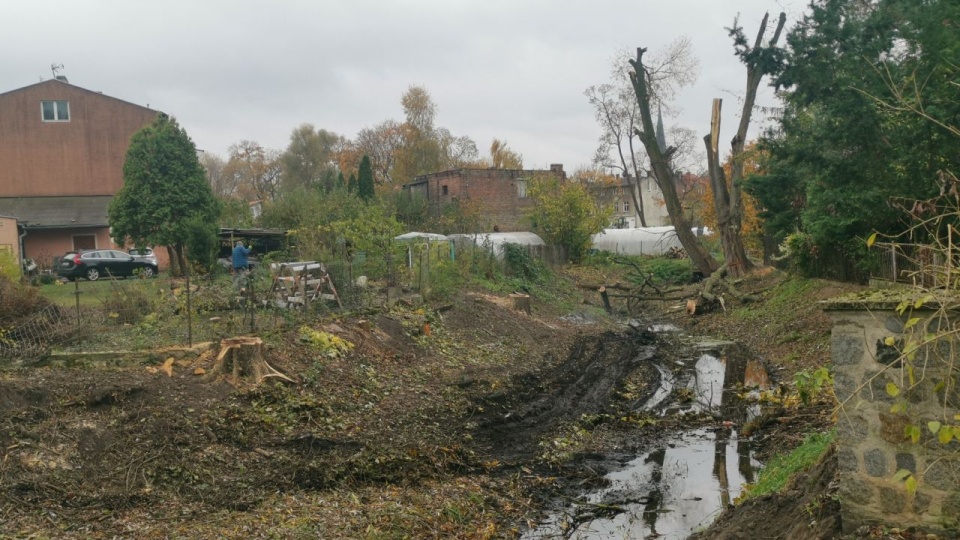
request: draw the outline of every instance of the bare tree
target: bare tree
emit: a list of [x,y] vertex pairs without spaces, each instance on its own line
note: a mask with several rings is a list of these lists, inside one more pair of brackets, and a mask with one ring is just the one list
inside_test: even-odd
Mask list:
[[507,141],[494,138],[490,147],[490,153],[491,167],[495,169],[523,169],[522,156],[508,147]]
[[219,198],[228,198],[233,196],[236,192],[236,185],[232,178],[225,173],[226,162],[219,156],[213,153],[208,152],[204,152],[197,156],[206,173],[207,180],[215,196]]
[[654,124],[651,113],[652,88],[656,88],[654,83],[657,79],[651,79],[651,74],[657,71],[648,71],[643,60],[643,56],[647,49],[637,48],[635,59],[629,61],[634,70],[629,74],[638,108],[641,124],[633,131],[642,143],[650,159],[652,171],[661,189],[668,212],[673,222],[677,236],[697,270],[704,275],[712,274],[718,267],[717,261],[706,251],[692,231],[690,222],[684,213],[675,182],[677,175],[672,164],[672,157],[677,151],[677,147],[671,146],[662,151],[658,143]]
[[[628,96],[622,89],[610,84],[592,86],[586,90],[585,94],[590,102],[594,106],[596,119],[604,128],[594,160],[595,164],[609,170],[619,170],[621,176],[628,181],[630,194],[639,217],[639,226],[647,227],[642,194],[637,185],[646,158],[645,154],[638,152],[634,147],[634,131],[637,121],[637,108],[632,95]],[[615,154],[616,163],[610,160],[611,153]]]
[[275,199],[280,182],[281,169],[279,161],[280,153],[276,150],[263,148],[257,141],[243,140],[229,147],[229,158],[223,169],[224,181],[232,190],[231,194],[248,200],[260,199],[265,200]]
[[724,252],[728,274],[737,277],[747,273],[754,267],[747,256],[742,237],[743,203],[740,186],[743,179],[743,154],[746,137],[760,81],[764,75],[770,72],[778,53],[777,44],[786,20],[786,14],[781,12],[773,37],[765,47],[763,41],[767,26],[769,13],[764,15],[754,43],[751,48],[736,19],[730,33],[734,40],[736,54],[747,67],[747,77],[746,92],[738,129],[731,142],[731,177],[728,185],[718,152],[722,99],[714,99],[711,120],[711,132],[704,137],[708,158],[708,167],[717,219],[718,228]]
[[[630,185],[630,194],[638,214],[640,226],[647,226],[642,193],[639,188],[639,180],[646,171],[648,156],[636,135],[641,124],[640,111],[630,79],[630,73],[624,68],[628,54],[624,52],[617,54],[612,75],[613,83],[589,87],[585,93],[594,109],[597,121],[604,129],[594,160],[596,164],[608,169],[618,170]],[[669,114],[673,112],[670,103],[680,89],[695,82],[699,65],[688,38],[682,36],[663,49],[651,55],[647,67],[647,77],[648,91],[659,110],[666,109]],[[614,160],[609,159],[615,153]]]
[[375,181],[379,184],[393,183],[392,175],[398,149],[402,147],[404,141],[402,125],[392,120],[387,120],[372,128],[364,128],[357,134],[356,143],[360,155],[369,155],[374,172]]

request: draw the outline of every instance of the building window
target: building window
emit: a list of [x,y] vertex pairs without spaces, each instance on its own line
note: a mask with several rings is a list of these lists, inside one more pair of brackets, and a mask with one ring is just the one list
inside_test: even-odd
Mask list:
[[96,249],[97,247],[96,235],[73,235],[73,251]]
[[519,180],[516,184],[517,190],[517,194],[518,198],[522,199],[527,197],[527,180]]
[[442,185],[441,188],[441,192],[444,196],[448,195],[448,186],[446,185]]
[[41,101],[42,116],[43,122],[66,122],[70,120],[69,111],[69,106],[68,101]]
[[625,213],[630,211],[630,205],[629,201],[623,201],[623,212],[625,212]]

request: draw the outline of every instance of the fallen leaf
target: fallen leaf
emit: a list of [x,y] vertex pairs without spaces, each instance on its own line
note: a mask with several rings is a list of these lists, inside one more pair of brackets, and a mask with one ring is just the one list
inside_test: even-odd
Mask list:
[[203,375],[207,372],[206,371],[205,369],[201,367],[197,367],[194,371],[194,375]]

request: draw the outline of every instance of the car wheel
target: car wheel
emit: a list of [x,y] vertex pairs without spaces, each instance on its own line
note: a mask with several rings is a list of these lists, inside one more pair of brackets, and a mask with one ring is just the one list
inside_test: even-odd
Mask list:
[[140,276],[144,278],[149,278],[155,276],[155,271],[153,267],[148,265],[140,269]]
[[98,268],[89,268],[86,273],[87,279],[91,281],[96,281],[100,278],[100,274]]

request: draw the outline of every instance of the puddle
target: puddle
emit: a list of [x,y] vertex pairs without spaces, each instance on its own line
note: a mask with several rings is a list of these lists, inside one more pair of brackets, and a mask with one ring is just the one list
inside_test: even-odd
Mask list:
[[672,392],[674,388],[674,378],[672,373],[667,369],[658,363],[654,364],[660,375],[660,385],[653,395],[649,398],[643,406],[644,410],[653,410],[661,404]]
[[667,323],[654,323],[656,324],[651,324],[648,328],[649,331],[656,333],[677,332],[681,329],[675,325]]
[[[753,457],[749,441],[737,439],[735,432],[717,434],[706,430],[693,430],[680,435],[663,446],[631,461],[621,470],[608,474],[609,487],[591,494],[567,513],[557,514],[538,528],[523,535],[525,539],[565,538],[574,539],[649,538],[682,539],[710,524],[720,512],[739,496],[746,484],[754,481],[754,476],[760,465]],[[611,506],[624,510],[611,517],[591,517]]]
[[[741,494],[745,485],[753,482],[761,464],[753,456],[750,440],[738,438],[735,430],[728,428],[713,430],[703,428],[664,436],[666,442],[606,476],[608,487],[584,495],[564,511],[553,514],[537,528],[522,535],[524,539],[566,538],[574,539],[655,538],[682,539],[707,526]],[[643,405],[643,409],[661,414],[712,413],[738,427],[761,413],[760,406],[738,396],[743,389],[765,389],[770,387],[770,378],[761,361],[746,356],[743,348],[727,345],[708,351],[699,347],[701,354],[683,361],[672,370],[654,360],[661,377],[661,386]]]
[[693,402],[687,409],[693,412],[705,412],[718,409],[723,402],[724,382],[726,371],[726,364],[717,357],[709,354],[702,354],[696,362],[693,374],[687,387],[692,394]]

